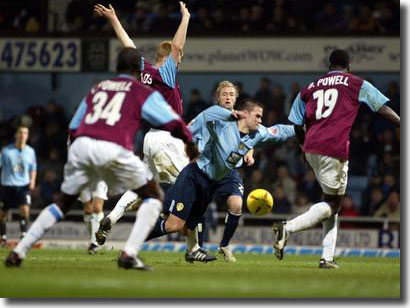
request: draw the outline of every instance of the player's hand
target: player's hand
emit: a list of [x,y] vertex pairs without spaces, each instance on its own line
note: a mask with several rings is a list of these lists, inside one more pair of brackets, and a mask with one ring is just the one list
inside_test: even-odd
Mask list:
[[94,7],[94,11],[98,16],[103,17],[110,20],[116,17],[116,14],[114,9],[110,3],[108,8],[100,4],[96,4]]
[[186,17],[190,18],[190,14],[184,2],[181,1],[179,2],[180,6],[180,11],[182,15],[182,17]]
[[35,183],[30,183],[29,188],[30,191],[33,191],[35,188]]
[[237,119],[239,120],[240,119],[245,118],[245,113],[244,111],[234,110],[232,112],[232,116]]
[[200,154],[196,144],[193,142],[187,142],[185,146],[185,150],[190,160],[190,161],[194,161],[199,155]]
[[254,165],[255,161],[254,157],[253,156],[253,151],[248,151],[244,157],[244,160],[247,166],[251,166]]

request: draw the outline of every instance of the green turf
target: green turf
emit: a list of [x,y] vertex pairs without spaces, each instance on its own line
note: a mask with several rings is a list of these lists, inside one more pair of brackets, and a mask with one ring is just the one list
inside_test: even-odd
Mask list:
[[[79,250],[33,250],[20,268],[7,268],[0,264],[0,297],[123,297],[165,297],[170,298],[191,297],[234,298],[242,297],[309,298],[327,298],[331,297],[344,298],[372,298],[377,297],[396,298],[400,297],[400,260],[395,258],[373,258],[347,257],[337,260],[342,267],[337,270],[318,270],[318,257],[294,256],[285,256],[284,260],[278,261],[271,255],[247,254],[236,254],[238,261],[234,263],[226,263],[220,256],[217,261],[206,264],[199,263],[189,264],[185,262],[183,253],[145,252],[141,254],[147,264],[154,266],[154,272],[146,272],[118,269],[116,262],[118,252],[110,251],[102,251],[93,256]],[[2,263],[7,254],[7,250],[0,250],[0,258]]]

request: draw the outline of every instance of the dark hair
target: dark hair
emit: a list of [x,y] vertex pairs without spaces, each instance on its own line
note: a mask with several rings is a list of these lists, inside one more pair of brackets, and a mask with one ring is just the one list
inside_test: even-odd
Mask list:
[[256,100],[257,99],[249,98],[245,98],[241,100],[238,105],[238,110],[246,110],[251,111],[256,107],[264,108],[263,104]]
[[26,129],[30,130],[29,126],[25,124],[20,124],[16,126],[16,128],[15,132],[16,132],[22,128],[26,128]]
[[117,64],[116,69],[117,73],[129,73],[133,74],[134,73],[139,74],[141,69],[141,56],[139,52],[134,48],[128,47],[122,49],[119,53],[117,57]]
[[350,59],[349,55],[347,51],[342,49],[336,49],[330,54],[329,59],[329,64],[330,64],[329,68],[337,67],[348,68],[350,64]]

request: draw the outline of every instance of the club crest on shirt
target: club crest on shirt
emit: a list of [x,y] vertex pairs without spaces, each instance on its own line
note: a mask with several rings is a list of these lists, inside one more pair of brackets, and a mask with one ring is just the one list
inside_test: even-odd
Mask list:
[[182,211],[184,207],[184,204],[182,202],[178,202],[180,203],[177,203],[176,208],[177,211]]
[[278,129],[277,128],[269,127],[268,129],[271,134],[274,135],[278,134]]
[[243,150],[245,146],[244,143],[241,142],[239,146],[239,149],[242,150]]

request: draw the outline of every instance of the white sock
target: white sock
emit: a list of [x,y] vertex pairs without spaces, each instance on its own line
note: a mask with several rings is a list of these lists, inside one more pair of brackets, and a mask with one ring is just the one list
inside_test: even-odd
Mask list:
[[86,226],[87,230],[91,236],[92,231],[92,227],[91,222],[92,218],[92,214],[85,214],[84,212],[83,219],[83,220]]
[[289,221],[287,221],[285,226],[287,231],[291,233],[302,231],[311,228],[317,224],[330,217],[332,213],[331,208],[328,203],[324,202],[320,202],[311,206],[308,211],[300,215]]
[[98,212],[100,213],[95,213],[91,214],[90,227],[91,238],[90,239],[90,244],[98,245],[97,244],[95,234],[98,230],[99,228],[99,224],[102,219],[103,217],[104,219],[104,213],[102,212]]
[[17,245],[14,250],[21,258],[25,258],[27,252],[35,242],[41,238],[47,230],[48,230],[64,217],[64,216],[59,207],[55,204],[52,204],[47,207],[41,211],[39,215],[33,223],[24,237]]
[[137,194],[131,191],[126,191],[117,203],[114,208],[109,214],[108,216],[111,222],[111,225],[114,225],[124,214],[125,210],[129,203],[135,200],[138,196]]
[[185,238],[185,240],[188,252],[192,252],[200,248],[199,244],[198,243],[198,231],[196,227],[195,230],[191,230],[189,229],[187,230],[187,234]]
[[324,236],[322,244],[323,251],[322,252],[322,258],[326,260],[327,261],[333,261],[335,252],[337,236],[338,222],[338,214],[334,214],[336,215],[333,215],[328,219],[322,222],[324,234]]
[[145,241],[155,224],[159,216],[162,209],[162,203],[156,199],[150,198],[145,200],[143,204],[139,208],[136,214],[136,220],[130,235],[123,249],[129,256],[136,257],[141,249]]

